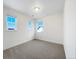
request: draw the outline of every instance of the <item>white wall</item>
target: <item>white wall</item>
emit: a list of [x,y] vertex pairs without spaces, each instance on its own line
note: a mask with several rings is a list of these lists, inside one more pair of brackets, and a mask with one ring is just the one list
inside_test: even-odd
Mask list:
[[[34,31],[34,29],[31,30],[33,31],[28,31],[27,24],[27,23],[29,19],[30,18],[25,15],[12,9],[5,6],[3,7],[4,9],[4,14],[3,12],[4,16],[3,14],[4,20],[3,18],[4,24],[3,23],[4,27],[4,34],[3,47],[4,50],[15,46],[19,44],[21,44],[30,40],[33,39]],[[15,31],[8,31],[6,27],[6,16],[9,15],[13,16],[17,18],[17,30]]]
[[64,45],[66,56],[67,59],[76,59],[76,53],[75,55],[76,51],[76,41],[75,43],[76,39],[76,9],[75,11],[76,7],[76,5],[75,7],[76,3],[75,0],[65,0],[65,4],[64,13]]
[[45,31],[41,32],[36,33],[36,39],[44,40],[47,41],[56,43],[63,44],[63,13],[59,13],[49,16],[47,16],[41,19],[42,21],[43,19],[44,25],[44,30]]

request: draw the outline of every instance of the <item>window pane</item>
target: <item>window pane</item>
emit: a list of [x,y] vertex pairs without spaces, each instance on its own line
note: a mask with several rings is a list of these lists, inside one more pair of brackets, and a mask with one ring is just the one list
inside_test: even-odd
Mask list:
[[32,21],[30,19],[28,22],[28,29],[31,30],[32,30]]
[[7,16],[6,25],[7,23],[7,29],[10,30],[15,30],[16,28],[16,18],[15,18],[11,16]]
[[36,28],[37,32],[42,32],[44,27],[43,21],[41,20],[37,20],[36,23]]

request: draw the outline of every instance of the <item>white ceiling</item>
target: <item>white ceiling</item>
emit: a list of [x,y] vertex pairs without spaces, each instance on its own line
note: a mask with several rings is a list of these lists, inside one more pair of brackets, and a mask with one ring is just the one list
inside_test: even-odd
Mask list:
[[[16,10],[24,13],[29,16],[33,15],[44,16],[51,15],[59,12],[63,12],[64,6],[64,0],[5,0],[3,1],[4,5],[5,5],[11,8],[16,9]],[[33,9],[36,5],[38,8],[39,6],[40,10],[38,13],[35,13]]]

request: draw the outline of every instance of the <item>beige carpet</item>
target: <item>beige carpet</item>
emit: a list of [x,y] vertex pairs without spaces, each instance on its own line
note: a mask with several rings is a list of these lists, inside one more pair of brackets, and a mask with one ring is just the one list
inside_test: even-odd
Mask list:
[[31,41],[30,41],[26,43],[20,45],[7,50],[3,52],[3,59],[66,59],[65,56],[63,45],[56,44],[54,43],[50,43],[45,41],[39,40],[33,40]]

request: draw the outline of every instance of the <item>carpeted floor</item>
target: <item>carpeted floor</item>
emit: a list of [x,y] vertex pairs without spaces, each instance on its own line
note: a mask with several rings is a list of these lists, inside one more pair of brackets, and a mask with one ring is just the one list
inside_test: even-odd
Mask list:
[[40,40],[34,40],[30,41],[26,43],[20,45],[9,49],[3,52],[3,59],[66,59],[65,56],[63,45],[59,45],[59,44],[52,43]]

